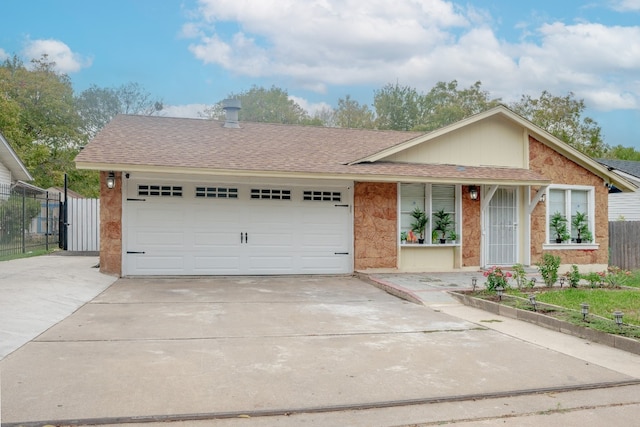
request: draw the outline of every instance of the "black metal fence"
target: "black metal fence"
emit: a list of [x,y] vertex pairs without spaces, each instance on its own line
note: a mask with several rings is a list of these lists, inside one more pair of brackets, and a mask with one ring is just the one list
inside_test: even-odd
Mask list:
[[0,259],[37,250],[48,250],[60,246],[60,226],[61,198],[60,193],[52,194],[27,184],[19,183],[13,186],[0,185]]

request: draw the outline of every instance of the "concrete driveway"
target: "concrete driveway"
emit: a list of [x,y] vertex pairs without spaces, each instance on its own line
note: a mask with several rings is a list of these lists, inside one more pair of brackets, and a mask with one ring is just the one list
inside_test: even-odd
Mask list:
[[[83,307],[0,362],[3,425],[82,424],[122,425],[128,422],[184,421],[175,425],[218,425],[301,425],[396,425],[419,421],[515,419],[515,415],[547,410],[550,415],[564,415],[568,405],[584,409],[579,413],[594,419],[594,414],[584,414],[585,401],[607,410],[616,409],[617,420],[633,422],[640,407],[638,357],[567,337],[568,346],[595,347],[595,363],[539,343],[549,333],[520,323],[451,304],[426,306],[405,302],[353,277],[286,277],[264,278],[239,277],[202,279],[121,279]],[[500,332],[492,328],[493,324],[508,328]],[[447,406],[450,412],[434,411]],[[523,340],[520,334],[534,338]]]

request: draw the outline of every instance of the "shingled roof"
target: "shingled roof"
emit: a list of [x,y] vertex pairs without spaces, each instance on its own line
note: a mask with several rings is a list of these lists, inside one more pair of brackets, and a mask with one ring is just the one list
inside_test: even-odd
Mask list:
[[242,122],[239,129],[223,127],[224,122],[212,120],[124,115],[119,115],[110,122],[87,146],[76,158],[77,167],[85,169],[133,171],[138,170],[183,173],[221,173],[250,176],[259,173],[281,176],[301,174],[323,177],[393,181],[393,177],[410,177],[414,180],[431,180],[463,183],[480,180],[486,183],[512,181],[523,183],[549,182],[546,178],[535,172],[525,169],[414,164],[383,162],[357,163],[361,159],[422,136],[424,132],[406,132],[335,128]]

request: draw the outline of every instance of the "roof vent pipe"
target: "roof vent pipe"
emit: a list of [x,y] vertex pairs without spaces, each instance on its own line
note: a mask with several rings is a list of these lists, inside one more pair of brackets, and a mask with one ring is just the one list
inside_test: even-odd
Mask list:
[[226,118],[223,127],[228,128],[240,128],[239,123],[238,117],[238,113],[241,108],[241,103],[239,99],[226,99],[222,101],[222,107],[225,112],[225,116]]

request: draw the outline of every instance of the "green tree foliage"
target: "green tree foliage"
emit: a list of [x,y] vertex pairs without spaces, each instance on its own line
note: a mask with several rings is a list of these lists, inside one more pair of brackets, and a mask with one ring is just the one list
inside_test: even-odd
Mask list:
[[621,145],[617,145],[612,147],[605,153],[604,157],[612,159],[624,160],[635,161],[640,161],[640,152],[632,147],[625,147]]
[[22,196],[11,195],[8,199],[0,202],[0,243],[11,243],[21,238],[23,231],[29,229],[31,221],[39,215],[41,207],[40,202],[31,198],[24,198],[24,208]]
[[145,90],[137,83],[130,82],[117,88],[101,88],[94,85],[82,92],[76,99],[78,111],[82,119],[82,132],[90,139],[118,114],[128,114],[151,115],[163,110],[163,104],[161,100],[153,99],[151,94]]
[[513,111],[529,120],[578,150],[592,157],[603,157],[609,148],[603,141],[600,126],[592,118],[583,116],[585,108],[584,99],[577,100],[571,92],[563,97],[553,95],[544,90],[538,99],[524,94],[519,101],[514,103],[510,106]]
[[413,129],[417,124],[420,113],[419,105],[420,105],[419,95],[415,89],[408,86],[401,86],[398,83],[394,84],[388,84],[381,89],[374,92],[374,106],[376,114],[375,124],[378,129],[391,130],[400,130],[405,131]]
[[69,161],[70,153],[75,152],[83,145],[85,140],[80,131],[81,120],[75,106],[71,82],[67,75],[55,72],[55,62],[50,62],[44,54],[40,59],[33,60],[29,69],[15,56],[5,61],[0,67],[0,91],[4,96],[3,106],[8,107],[0,113],[3,133],[34,178],[34,184],[44,188],[62,184],[64,173],[74,169],[73,163]]
[[254,86],[250,89],[238,94],[230,94],[228,98],[236,98],[240,99],[242,107],[239,113],[239,118],[241,121],[291,124],[305,124],[309,119],[307,112],[298,104],[289,98],[288,92],[286,90],[273,86],[269,90],[259,86]]
[[347,97],[338,99],[338,107],[334,112],[334,117],[333,119],[336,126],[344,128],[361,128],[370,129],[374,127],[374,115],[367,105],[362,105],[358,103],[358,101],[352,99],[349,94],[345,96]]
[[421,116],[413,130],[430,131],[443,127],[492,108],[500,104],[500,99],[491,99],[488,92],[481,89],[481,82],[479,81],[468,88],[464,89],[458,89],[458,82],[454,80],[450,82],[438,82],[427,94],[420,97],[420,108]]

